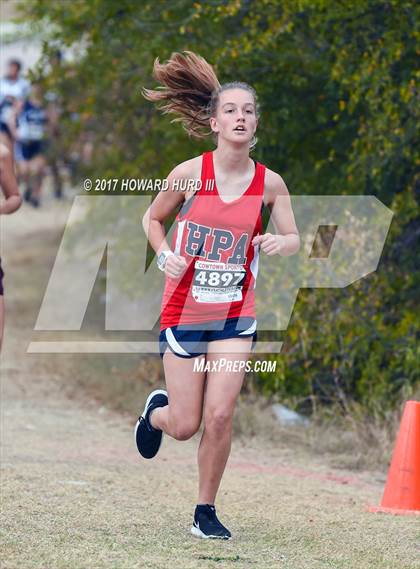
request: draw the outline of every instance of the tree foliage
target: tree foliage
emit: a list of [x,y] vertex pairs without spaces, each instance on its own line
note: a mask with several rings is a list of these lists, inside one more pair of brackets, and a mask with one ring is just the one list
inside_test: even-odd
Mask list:
[[[59,93],[63,108],[63,123],[69,151],[83,132],[90,132],[94,150],[89,172],[102,177],[163,177],[178,163],[211,147],[211,143],[190,141],[178,124],[174,125],[139,94],[141,86],[154,87],[151,71],[155,57],[165,61],[173,51],[193,50],[213,64],[221,81],[244,80],[256,88],[262,108],[256,158],[283,176],[292,195],[376,195],[395,214],[378,271],[344,289],[301,291],[285,340],[285,350],[278,358],[279,370],[275,375],[259,376],[257,383],[265,393],[293,399],[297,402],[339,400],[345,409],[349,400],[359,401],[369,410],[381,411],[395,404],[402,392],[409,396],[418,384],[418,317],[415,305],[419,282],[415,248],[420,232],[418,209],[418,139],[419,109],[418,84],[419,4],[410,0],[357,0],[347,4],[316,0],[225,0],[202,3],[178,0],[161,4],[147,0],[75,0],[71,2],[34,1],[21,3],[24,16],[45,27],[45,59],[39,69],[48,88]],[[76,55],[73,61],[51,67],[46,63],[55,47],[70,48]]]

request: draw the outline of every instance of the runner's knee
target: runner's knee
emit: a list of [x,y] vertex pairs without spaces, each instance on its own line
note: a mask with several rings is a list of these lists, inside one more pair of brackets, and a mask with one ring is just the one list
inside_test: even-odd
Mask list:
[[233,418],[233,410],[229,409],[216,409],[212,410],[207,410],[205,417],[205,428],[207,432],[215,435],[216,436],[221,436],[226,433],[227,428],[231,426]]
[[173,437],[177,440],[185,441],[191,438],[198,430],[200,426],[200,422],[197,420],[190,420],[182,419],[176,420],[170,420],[171,433]]

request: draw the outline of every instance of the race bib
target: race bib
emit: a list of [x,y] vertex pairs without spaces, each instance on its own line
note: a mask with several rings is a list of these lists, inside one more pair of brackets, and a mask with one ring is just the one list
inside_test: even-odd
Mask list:
[[194,267],[195,268],[192,284],[192,296],[196,302],[205,303],[222,303],[242,300],[242,290],[246,276],[246,272],[243,265],[228,264],[215,262],[209,262],[196,260]]

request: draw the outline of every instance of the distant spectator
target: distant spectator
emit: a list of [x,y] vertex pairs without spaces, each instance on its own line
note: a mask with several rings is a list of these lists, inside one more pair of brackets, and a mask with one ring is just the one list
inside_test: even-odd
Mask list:
[[1,137],[0,141],[6,144],[10,150],[12,148],[13,140],[16,134],[15,131],[16,126],[15,121],[15,116],[19,113],[25,99],[29,95],[30,89],[30,82],[20,76],[22,66],[19,60],[11,59],[8,63],[6,74],[4,78],[0,79],[0,133]]
[[17,117],[17,125],[16,138],[17,138],[15,155],[18,167],[19,181],[25,183],[26,187],[24,194],[25,200],[29,202],[35,207],[39,207],[43,178],[44,180],[47,165],[45,156],[46,146],[46,130],[48,123],[48,117],[47,112],[43,105],[42,93],[39,84],[35,83],[28,98],[24,102],[23,106]]

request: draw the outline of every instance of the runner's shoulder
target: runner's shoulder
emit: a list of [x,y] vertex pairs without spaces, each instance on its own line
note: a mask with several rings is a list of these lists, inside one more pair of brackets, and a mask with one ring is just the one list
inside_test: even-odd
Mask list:
[[290,195],[289,194],[288,188],[281,175],[274,171],[266,167],[266,170],[264,182],[264,199],[265,203],[272,203],[276,197],[280,195],[286,196]]
[[200,178],[201,173],[202,155],[197,156],[182,162],[175,166],[168,176],[179,179],[183,179]]

